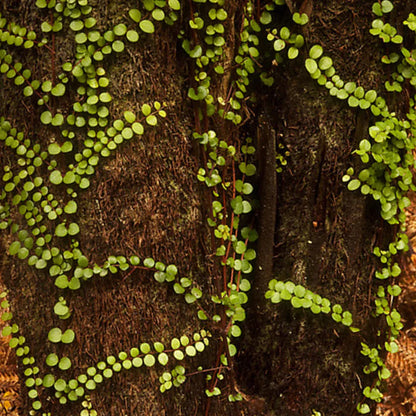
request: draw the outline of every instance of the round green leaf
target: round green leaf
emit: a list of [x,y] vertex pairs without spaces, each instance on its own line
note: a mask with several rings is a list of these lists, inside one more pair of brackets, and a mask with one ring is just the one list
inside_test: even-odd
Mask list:
[[387,0],[383,0],[381,3],[381,9],[383,13],[388,13],[392,11],[393,9],[393,5],[391,1]]
[[69,311],[69,308],[65,305],[60,302],[57,302],[54,307],[54,311],[56,315],[62,316],[66,315]]
[[126,34],[126,38],[127,38],[129,42],[134,43],[138,41],[139,39],[139,35],[137,31],[133,30],[129,30]]
[[175,359],[180,361],[184,359],[184,353],[180,350],[175,350],[173,353]]
[[158,355],[158,361],[162,366],[163,364],[163,366],[167,364],[169,359],[167,354],[163,352]]
[[156,126],[157,124],[157,120],[156,116],[152,115],[150,115],[146,117],[146,120],[147,124],[151,125],[152,126]]
[[62,336],[62,332],[60,328],[53,328],[49,331],[48,336],[48,340],[54,343],[57,343],[61,341]]
[[260,21],[263,25],[267,25],[267,24],[271,23],[272,19],[272,18],[271,14],[267,11],[263,11],[260,17]]
[[131,19],[137,23],[140,22],[141,18],[141,12],[137,9],[130,9],[129,11],[129,15]]
[[348,189],[351,191],[353,191],[359,188],[361,184],[361,182],[357,179],[352,179],[348,184]]
[[145,354],[144,360],[143,358],[144,364],[148,367],[152,367],[155,363],[156,361],[154,356],[149,354],[147,354],[146,356]]
[[118,36],[123,36],[127,31],[127,29],[126,25],[121,23],[121,24],[116,25],[113,30],[114,34]]
[[86,382],[85,387],[89,390],[94,390],[96,388],[96,384],[94,380],[91,379]]
[[278,52],[284,49],[286,45],[285,41],[281,39],[276,39],[274,42],[273,47],[276,52]]
[[67,288],[68,286],[68,280],[67,276],[63,275],[59,276],[55,279],[55,285],[60,288],[63,289]]
[[71,30],[75,31],[79,31],[83,29],[84,28],[84,24],[82,20],[74,20],[70,23],[69,27],[70,25]]
[[110,94],[106,92],[104,92],[99,95],[99,97],[100,101],[106,103],[111,102],[112,98]]
[[58,356],[54,353],[50,353],[46,358],[46,364],[51,367],[57,365],[59,361],[59,360]]
[[152,16],[154,20],[159,21],[163,21],[165,17],[165,14],[163,10],[158,8],[155,8],[152,12]]
[[75,223],[71,223],[68,228],[68,234],[72,236],[78,234],[80,230],[79,225]]
[[119,40],[117,40],[112,43],[112,48],[114,51],[119,53],[123,51],[125,47],[123,42]]
[[188,345],[185,349],[186,356],[187,355],[191,357],[195,356],[197,352],[194,346],[192,345]]
[[154,27],[153,23],[149,20],[142,20],[141,22],[140,20],[139,26],[142,31],[146,33],[154,33],[155,28]]
[[29,250],[25,247],[21,247],[23,248],[20,248],[17,254],[18,254],[18,258],[20,259],[24,259],[28,257],[29,253]]
[[354,96],[350,96],[348,99],[348,105],[351,107],[357,107],[359,104],[359,100]]
[[84,178],[86,177],[82,178],[80,184],[79,182],[79,186],[81,189],[85,189],[89,187],[90,185],[90,181],[86,178]]
[[364,98],[371,103],[375,101],[377,97],[377,94],[375,90],[370,90],[366,92]]
[[62,335],[61,341],[66,344],[72,343],[74,341],[75,335],[74,331],[70,329],[67,329]]
[[149,344],[147,343],[142,343],[140,346],[140,351],[144,354],[148,354],[150,352],[151,348]]
[[21,245],[19,241],[14,241],[9,247],[9,252],[12,256],[13,255],[17,254],[21,247]]
[[328,68],[332,67],[333,63],[332,59],[328,57],[324,56],[319,60],[319,68],[324,71],[325,70],[330,69]]
[[317,44],[317,45],[312,46],[309,52],[310,59],[311,58],[315,60],[319,58],[320,58],[323,53],[323,50],[321,46]]
[[59,364],[58,365],[61,370],[68,370],[71,366],[71,360],[67,357],[63,357],[59,362]]
[[52,119],[52,115],[50,111],[45,111],[41,114],[40,118],[41,122],[46,125],[51,123]]
[[65,93],[65,89],[66,91],[65,85],[61,83],[59,83],[51,90],[51,94],[55,96],[63,96]]
[[143,360],[139,357],[135,357],[132,361],[133,366],[137,368],[141,367],[143,364]]
[[61,172],[59,170],[56,170],[52,171],[49,178],[52,184],[58,185],[63,182],[61,181],[63,180]]
[[295,47],[290,47],[288,51],[288,58],[291,59],[295,59],[299,54],[299,49]]
[[55,377],[51,374],[46,374],[43,379],[43,381],[42,383],[45,388],[48,388],[53,386],[55,382]]
[[72,200],[67,203],[67,204],[64,208],[64,212],[68,214],[72,214],[76,212],[77,210],[77,203],[74,201]]
[[180,10],[181,7],[180,4],[179,0],[168,0],[169,7],[174,10]]
[[155,261],[151,258],[146,258],[145,260],[144,258],[143,264],[144,266],[149,268],[153,268],[155,264]]
[[65,237],[67,235],[68,231],[64,223],[62,223],[58,225],[55,230],[55,235],[57,235],[59,237]]
[[177,338],[173,338],[171,341],[171,345],[172,349],[176,349],[180,348],[181,344],[179,339]]
[[318,68],[318,66],[315,60],[310,58],[307,58],[305,61],[305,66],[307,70],[310,74],[312,74],[316,72]]

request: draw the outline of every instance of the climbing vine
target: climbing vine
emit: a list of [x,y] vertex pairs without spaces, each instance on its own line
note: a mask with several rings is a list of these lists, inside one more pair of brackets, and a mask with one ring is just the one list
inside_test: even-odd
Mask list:
[[[387,331],[379,331],[377,344],[371,348],[366,342],[361,342],[362,348],[361,352],[371,362],[363,368],[365,374],[376,373],[378,378],[371,386],[364,387],[363,393],[366,398],[380,403],[383,396],[380,388],[383,382],[390,374],[383,361],[384,351],[396,353],[399,347],[395,341],[403,326],[399,312],[392,306],[395,298],[400,294],[401,288],[393,281],[400,275],[401,271],[396,258],[400,252],[408,250],[408,238],[406,234],[406,217],[405,210],[410,204],[407,193],[416,189],[413,183],[413,171],[415,164],[413,152],[416,146],[415,131],[415,93],[409,100],[403,119],[390,110],[385,99],[374,90],[367,90],[353,82],[345,82],[337,75],[333,61],[330,57],[324,55],[321,45],[313,45],[309,50],[309,55],[305,62],[305,67],[312,79],[329,90],[330,95],[346,101],[350,107],[370,110],[377,122],[369,128],[369,138],[362,139],[354,153],[360,156],[362,163],[370,165],[354,175],[354,168],[349,168],[342,180],[348,183],[348,189],[352,191],[360,189],[363,195],[369,195],[380,204],[380,213],[382,218],[391,225],[399,225],[399,230],[386,250],[375,246],[374,253],[382,264],[381,270],[375,272],[375,278],[388,283],[378,286],[374,302],[374,317],[383,317],[386,321]],[[378,37],[385,43],[400,45],[400,50],[383,57],[382,62],[391,66],[396,64],[396,69],[391,70],[391,79],[385,82],[386,92],[401,92],[406,81],[412,86],[416,86],[415,50],[409,50],[403,46],[403,38],[395,27],[386,22],[385,16],[393,10],[393,4],[389,0],[373,4],[372,12],[378,17],[372,22],[370,33]],[[352,315],[338,304],[331,307],[329,300],[307,290],[302,286],[293,283],[271,280],[266,296],[275,304],[283,300],[289,300],[294,308],[309,308],[314,314],[323,313],[328,314],[332,312],[332,319],[350,328],[354,332],[359,332],[358,328],[352,326]],[[280,38],[274,41],[274,49],[278,52],[286,46],[285,39],[289,39],[289,32],[283,28],[280,32]],[[415,16],[411,13],[403,23],[412,31],[416,31]],[[362,400],[356,407],[360,414],[370,413],[370,406]],[[271,34],[276,35],[275,29]]]
[[[25,28],[0,16],[0,71],[4,83],[14,84],[24,100],[35,100],[40,122],[54,134],[47,147],[2,115],[0,119],[0,139],[3,148],[14,155],[14,160],[3,167],[0,200],[0,229],[11,234],[8,253],[49,278],[60,291],[50,306],[57,317],[48,330],[46,342],[56,347],[45,357],[35,357],[20,328],[13,320],[7,293],[2,294],[3,320],[11,323],[3,329],[2,336],[8,336],[22,367],[33,414],[49,415],[47,401],[52,396],[61,404],[80,401],[80,416],[96,414],[87,395],[116,373],[134,368],[159,367],[160,392],[181,386],[187,379],[187,357],[193,357],[215,344],[217,361],[212,369],[197,368],[197,372],[206,374],[206,396],[223,395],[224,378],[234,378],[233,359],[237,351],[235,341],[241,334],[256,255],[255,246],[258,235],[251,217],[254,207],[254,180],[257,170],[254,155],[256,151],[255,139],[240,132],[249,117],[251,101],[255,98],[253,83],[259,80],[268,88],[274,85],[273,73],[260,65],[263,43],[273,54],[273,64],[301,58],[307,41],[296,29],[308,24],[308,15],[294,11],[292,15],[293,27],[278,26],[276,16],[285,4],[284,0],[274,0],[260,8],[255,2],[245,1],[238,33],[231,33],[224,0],[195,0],[185,3],[190,15],[187,25],[179,34],[180,43],[192,68],[187,95],[192,106],[194,124],[191,137],[202,150],[201,165],[195,174],[209,203],[206,219],[210,234],[209,249],[215,258],[212,270],[214,287],[210,294],[186,271],[139,253],[131,256],[115,253],[102,264],[93,263],[81,245],[77,198],[97,179],[97,169],[122,149],[123,144],[144,136],[169,115],[169,103],[155,101],[141,104],[139,113],[126,108],[118,119],[111,112],[110,76],[107,72],[109,58],[125,52],[127,45],[136,43],[163,27],[176,25],[185,4],[177,0],[149,0],[128,11],[125,19],[106,31],[100,27],[87,0],[37,0],[36,5],[44,19],[38,31]],[[387,326],[373,346],[354,322],[352,313],[305,287],[290,281],[271,280],[265,297],[275,304],[288,300],[294,308],[308,309],[314,314],[327,314],[362,339],[362,354],[369,359],[363,373],[376,373],[376,382],[363,388],[364,399],[356,406],[360,414],[370,413],[369,399],[380,402],[382,382],[391,374],[382,361],[385,351],[397,352],[396,340],[402,325],[393,301],[401,292],[394,280],[402,273],[397,260],[398,253],[408,250],[404,212],[410,203],[406,193],[415,188],[412,182],[415,141],[415,96],[410,97],[406,114],[400,116],[391,109],[381,92],[365,89],[353,81],[344,82],[336,72],[336,65],[319,44],[305,51],[304,67],[311,78],[348,106],[371,112],[375,122],[354,152],[366,166],[357,173],[350,167],[343,178],[349,190],[358,190],[379,202],[381,217],[399,229],[387,248],[375,247],[374,252],[383,266],[374,274],[381,282],[376,291],[373,316],[385,318]],[[146,340],[100,359],[73,378],[66,377],[64,373],[73,367],[73,357],[59,353],[59,345],[73,343],[78,334],[71,328],[62,329],[62,320],[70,320],[77,305],[69,302],[67,294],[80,289],[88,281],[136,269],[152,272],[156,283],[169,284],[197,314],[202,326],[190,334],[179,334],[168,342]],[[401,92],[404,84],[413,91],[416,84],[416,51],[403,47],[403,35],[385,20],[394,6],[389,0],[374,3],[373,11],[377,18],[372,23],[370,33],[397,48],[382,59],[392,77],[385,84],[386,92]],[[33,70],[18,62],[14,50],[44,48],[52,55],[50,79],[38,80]],[[73,34],[73,57],[60,65],[56,59],[56,38],[64,29]],[[288,152],[279,142],[280,153],[276,153],[276,169],[281,172],[287,163]],[[227,43],[232,35],[238,39],[235,56],[230,59]],[[412,13],[403,23],[411,31],[416,32],[416,17]],[[237,388],[227,396],[230,402],[243,400]],[[49,371],[42,374],[39,361],[44,361]],[[212,343],[213,332],[219,333],[220,342]],[[209,415],[209,399],[204,413]]]

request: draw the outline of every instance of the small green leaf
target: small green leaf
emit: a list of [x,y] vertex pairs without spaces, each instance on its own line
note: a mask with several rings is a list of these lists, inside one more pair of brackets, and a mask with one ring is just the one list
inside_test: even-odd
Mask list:
[[77,210],[77,203],[74,201],[72,200],[67,203],[67,204],[64,208],[64,212],[68,214],[72,214],[76,212]]
[[128,30],[126,34],[126,38],[127,38],[129,42],[133,43],[138,42],[139,38],[139,35],[137,31],[133,30]]
[[86,382],[85,386],[88,390],[92,390],[96,389],[96,382],[93,380],[91,379]]
[[366,139],[362,139],[359,145],[360,149],[361,150],[365,152],[369,152],[371,150],[371,146],[370,142]]
[[359,188],[361,184],[361,182],[357,179],[352,179],[348,184],[348,189],[351,191],[353,191]]
[[361,404],[358,404],[357,407],[357,411],[361,414],[366,414],[370,413],[370,407],[365,403]]
[[66,227],[64,223],[60,223],[55,229],[55,235],[57,235],[59,237],[64,237],[66,236],[68,232]]
[[68,228],[68,234],[72,236],[76,235],[80,232],[80,228],[79,228],[78,224],[74,223],[71,223]]
[[114,34],[118,36],[123,36],[127,31],[127,26],[125,24],[121,23],[115,26],[113,30]]
[[124,117],[128,123],[132,124],[133,123],[136,121],[136,117],[134,113],[131,111],[125,111],[124,113]]
[[68,370],[71,366],[71,360],[67,357],[63,357],[59,362],[58,367],[62,370]]
[[153,23],[149,20],[142,20],[141,22],[140,20],[139,26],[142,31],[146,33],[154,33],[155,29]]
[[260,21],[263,25],[267,25],[267,24],[271,23],[272,19],[272,18],[271,14],[267,11],[263,11],[260,17]]
[[158,355],[158,361],[161,365],[165,366],[168,363],[169,359],[167,354],[163,352]]
[[112,44],[112,48],[115,52],[119,53],[123,51],[125,47],[123,42],[119,40],[115,40]]
[[60,83],[53,88],[52,87],[51,94],[58,97],[60,96],[63,96],[65,93],[66,88],[64,84]]
[[46,374],[43,379],[42,384],[44,387],[49,388],[53,386],[55,382],[55,377],[51,374]]
[[85,178],[82,178],[80,184],[79,182],[79,186],[81,189],[85,189],[89,187],[90,183],[90,182],[87,178],[83,177]]
[[152,18],[157,21],[163,21],[165,18],[165,14],[163,10],[158,8],[155,8],[152,12]]
[[150,115],[151,111],[151,106],[147,104],[143,104],[141,108],[141,110],[144,116],[146,116]]
[[100,101],[104,103],[106,103],[111,102],[112,98],[110,94],[106,92],[104,92],[99,95],[99,97]]
[[69,26],[71,30],[75,31],[79,31],[83,29],[84,28],[84,24],[82,20],[73,20],[70,24]]
[[51,123],[52,119],[52,115],[50,111],[45,111],[41,114],[40,118],[41,122],[46,125]]
[[392,11],[394,7],[393,6],[392,2],[388,0],[383,0],[381,3],[381,9],[383,13],[388,13]]
[[60,328],[53,328],[49,331],[48,336],[48,340],[54,343],[57,343],[61,341],[62,336],[62,332]]
[[194,346],[192,345],[188,345],[187,347],[186,345],[185,351],[186,355],[190,356],[191,357],[195,356],[197,352]]
[[137,23],[139,23],[141,19],[141,12],[137,9],[130,9],[129,11],[129,15],[131,19]]
[[69,329],[67,329],[62,335],[61,341],[66,344],[72,343],[75,337],[75,334],[73,330]]
[[149,268],[153,268],[155,264],[155,262],[153,258],[145,258],[143,262],[143,264],[144,266]]
[[157,124],[157,120],[156,116],[152,115],[150,115],[146,117],[146,123],[152,126],[156,126]]
[[176,10],[180,10],[181,6],[179,0],[168,0],[168,4],[171,9]]
[[19,241],[14,241],[9,247],[9,252],[12,256],[13,255],[17,254],[21,247],[21,245]]
[[46,364],[51,367],[57,365],[59,361],[59,360],[58,356],[54,353],[50,353],[46,358]]
[[310,74],[312,74],[316,72],[318,68],[318,66],[315,60],[310,58],[307,58],[305,61],[305,66],[307,70]]
[[286,45],[285,41],[281,39],[276,39],[273,45],[275,51],[278,52],[284,49]]
[[149,354],[146,354],[143,360],[144,364],[148,367],[152,367],[155,363],[156,361],[154,356]]
[[142,124],[138,122],[134,122],[132,125],[133,132],[139,135],[142,135],[144,133],[144,129]]
[[351,107],[357,107],[359,104],[359,100],[354,96],[350,96],[348,99],[348,105]]
[[184,359],[184,353],[180,350],[175,350],[173,353],[175,359],[179,361]]
[[394,263],[391,270],[391,274],[394,278],[395,277],[399,276],[401,272],[401,268],[399,267],[398,263]]
[[300,25],[304,25],[308,23],[309,19],[307,14],[304,13],[300,14],[297,12],[293,14],[292,18],[294,22]]
[[52,184],[58,185],[63,182],[62,181],[63,179],[60,171],[56,170],[52,171],[49,178]]
[[319,60],[319,68],[324,71],[325,70],[326,70],[333,66],[333,62],[331,58],[324,56]]
[[317,44],[317,45],[312,46],[309,52],[309,57],[315,60],[319,58],[320,58],[323,53],[323,49],[322,49],[321,45]]
[[289,48],[288,53],[288,58],[291,59],[295,59],[299,54],[299,49],[293,46]]

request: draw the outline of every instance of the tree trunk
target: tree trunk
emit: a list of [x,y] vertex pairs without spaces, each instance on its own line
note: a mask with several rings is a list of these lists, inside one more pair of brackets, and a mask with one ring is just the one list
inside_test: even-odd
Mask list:
[[[273,43],[266,40],[264,29],[259,35],[261,57],[252,60],[276,79],[270,88],[260,83],[258,75],[253,76],[246,99],[241,100],[243,123],[234,123],[216,115],[210,118],[205,98],[192,100],[187,94],[190,87],[198,94],[203,72],[182,42],[188,39],[193,49],[206,36],[202,30],[190,30],[188,21],[202,16],[209,26],[208,10],[220,8],[221,3],[181,2],[181,11],[172,0],[166,6],[161,3],[102,0],[78,1],[80,13],[62,17],[62,31],[58,31],[60,14],[34,0],[6,1],[0,5],[2,17],[47,39],[47,45],[24,49],[4,40],[1,47],[24,67],[14,74],[1,72],[1,115],[29,140],[25,152],[39,142],[46,160],[29,178],[42,177],[49,190],[35,204],[44,218],[30,226],[29,206],[3,190],[1,242],[3,250],[0,274],[7,288],[13,317],[33,356],[41,378],[48,374],[67,382],[83,374],[106,359],[141,345],[142,368],[135,369],[134,359],[119,358],[122,370],[112,367],[114,375],[102,381],[89,373],[90,389],[77,379],[98,415],[311,415],[315,409],[325,415],[352,415],[362,398],[362,389],[374,379],[362,373],[361,341],[374,339],[380,327],[371,317],[375,260],[371,254],[376,243],[388,241],[392,231],[382,224],[375,201],[356,192],[350,192],[341,179],[350,165],[360,170],[359,158],[350,154],[368,134],[372,113],[348,107],[309,77],[303,63],[311,46],[319,43],[345,81],[355,81],[366,89],[380,90],[383,80],[378,40],[369,35],[372,0],[288,2],[272,11],[275,27],[288,26],[304,35],[307,48],[301,49],[299,58],[275,65]],[[226,224],[235,216],[235,230],[245,226],[257,228],[260,240],[247,246],[257,248],[257,262],[248,278],[251,284],[241,337],[234,339],[238,354],[231,358],[228,353],[226,308],[211,302],[211,295],[220,297],[228,281],[242,274],[227,269],[215,252],[224,240],[215,237],[214,227],[207,226],[207,218]],[[289,303],[273,304],[264,297],[272,277],[302,285],[352,312],[356,324],[365,329],[358,335],[333,322],[329,316],[292,308]],[[223,5],[228,17],[210,19],[225,26],[225,43],[220,60],[226,72],[221,78],[210,68],[211,83],[209,93],[226,101],[234,92],[237,75],[233,72],[244,19],[249,14],[246,1],[231,1]],[[36,414],[71,415],[81,412],[85,395],[66,397],[71,388],[59,394],[60,386],[33,389],[22,360],[18,357],[23,396],[36,394],[40,397],[26,397],[21,414],[28,414],[38,399],[43,408]],[[250,135],[259,155],[246,161],[257,164],[255,191],[258,209],[243,216],[231,212],[230,203],[237,179],[246,179],[236,166],[245,160],[241,150]],[[207,188],[197,174],[213,157],[191,134],[215,130],[219,139],[236,148],[237,160],[227,159],[221,185]],[[176,278],[177,285],[153,281],[169,279],[154,260],[177,268],[179,277],[189,280],[204,296],[190,305],[174,292],[188,291],[186,283]],[[172,357],[171,339],[187,335],[195,347],[202,330],[208,330],[209,346],[188,350],[184,361]],[[0,161],[17,175],[30,157],[15,154],[17,147],[0,141]],[[162,394],[158,389],[172,377],[171,369],[181,364],[186,368],[187,382]],[[52,328],[75,331],[74,342],[53,342]],[[109,157],[93,147],[101,139],[99,131],[104,131],[116,149],[109,148]],[[44,362],[50,354],[71,358],[71,367],[65,370],[65,361],[51,367]],[[70,319],[60,319],[55,309],[62,295],[70,309]],[[64,174],[72,169],[82,182],[75,184],[52,176],[59,169]],[[310,22],[305,26],[293,25],[291,12],[308,12]],[[102,60],[92,52],[95,75],[90,73],[84,45],[94,45]],[[210,317],[217,314],[223,324],[198,320],[198,307]],[[25,97],[21,90],[36,78],[44,83]],[[258,21],[266,3],[255,2],[250,20]],[[212,201],[221,201],[224,219],[212,217]],[[60,288],[59,275],[72,277],[73,290]],[[52,142],[61,145],[68,140],[74,145],[72,151],[55,151]],[[21,87],[18,75],[28,67],[33,73]],[[111,29],[102,45],[94,39],[94,30],[102,34]],[[170,362],[164,367],[164,357],[155,342],[163,343]],[[409,4],[402,0],[396,18],[400,20]],[[67,207],[62,216],[47,215],[58,207]],[[85,149],[93,149],[100,158],[98,166]],[[79,224],[80,234],[70,231],[70,222]],[[25,230],[33,231],[34,249],[28,240]],[[166,25],[160,12],[177,20]],[[84,168],[73,156],[77,153],[87,162]],[[221,396],[208,397],[218,384]],[[59,252],[54,259],[47,256],[54,246]],[[62,71],[63,63],[72,62],[72,70]],[[230,403],[226,397],[239,394],[239,400]],[[62,125],[55,116],[61,112],[66,120]],[[76,67],[84,67],[85,75],[76,74]],[[76,214],[67,204],[76,200]],[[55,87],[63,82],[65,95]],[[92,166],[94,174],[85,173],[86,166]],[[138,255],[140,266],[129,257]],[[27,180],[22,176],[18,192]],[[134,123],[132,113],[144,127]],[[130,11],[141,9],[141,17]],[[150,343],[150,354],[143,343]],[[37,260],[27,265],[33,255]]]

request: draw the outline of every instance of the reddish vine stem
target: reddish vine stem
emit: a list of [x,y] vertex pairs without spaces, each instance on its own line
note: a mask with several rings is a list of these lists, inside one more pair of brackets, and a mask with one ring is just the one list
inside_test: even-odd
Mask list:
[[188,377],[192,376],[197,375],[208,372],[212,372],[217,370],[221,367],[211,367],[213,368],[205,369],[201,370],[190,373],[187,373],[186,376]]
[[[55,33],[52,28],[52,42],[51,59],[52,79],[52,86],[56,85],[55,84],[56,78],[56,38]],[[50,13],[51,23],[51,27],[53,27],[54,23],[53,14],[52,9]]]

